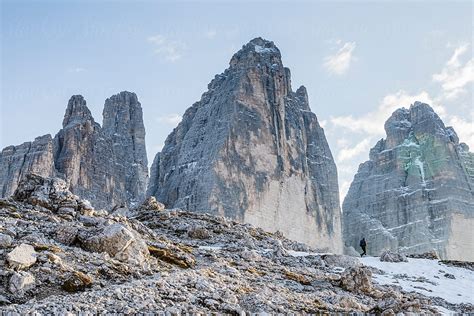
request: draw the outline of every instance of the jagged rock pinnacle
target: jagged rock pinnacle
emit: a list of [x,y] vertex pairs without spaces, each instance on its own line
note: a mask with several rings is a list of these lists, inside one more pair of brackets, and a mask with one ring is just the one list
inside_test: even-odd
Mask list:
[[259,37],[252,40],[248,43],[243,46],[241,50],[234,54],[230,62],[230,67],[243,66],[247,66],[256,65],[259,63],[267,63],[281,65],[282,64],[280,51],[275,45],[272,41],[266,40],[260,37]]
[[69,100],[65,115],[63,121],[63,128],[72,123],[79,122],[83,122],[89,120],[93,120],[92,115],[89,109],[86,104],[86,100],[84,99],[82,95],[73,95]]

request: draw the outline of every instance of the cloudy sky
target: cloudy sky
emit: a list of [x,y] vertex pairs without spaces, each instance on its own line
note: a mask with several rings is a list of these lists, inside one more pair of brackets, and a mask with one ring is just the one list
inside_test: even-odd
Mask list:
[[179,121],[186,108],[199,99],[211,79],[226,68],[233,53],[252,38],[259,36],[274,41],[281,50],[284,64],[291,69],[293,89],[305,84],[309,94],[311,107],[324,127],[338,167],[341,192],[344,196],[359,164],[367,159],[369,150],[384,134],[383,123],[397,107],[407,107],[416,100],[429,102],[448,125],[453,125],[462,140],[474,148],[473,103],[474,62],[473,57],[473,6],[471,1],[443,2],[363,2],[231,1],[119,1],[14,1],[2,0],[1,5],[1,124],[0,147],[32,140],[36,136],[49,133],[54,134],[59,130],[69,97],[74,94],[83,94],[96,120],[101,123],[103,106],[105,98],[124,90],[136,92],[144,110],[149,160],[160,150],[166,137]]

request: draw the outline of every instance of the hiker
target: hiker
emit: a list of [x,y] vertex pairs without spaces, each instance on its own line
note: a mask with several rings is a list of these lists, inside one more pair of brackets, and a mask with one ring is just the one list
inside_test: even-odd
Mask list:
[[362,241],[361,239],[359,244],[363,251],[363,254],[362,252],[361,256],[362,258],[365,254],[366,256],[366,248],[367,242],[366,244],[365,238],[362,238]]

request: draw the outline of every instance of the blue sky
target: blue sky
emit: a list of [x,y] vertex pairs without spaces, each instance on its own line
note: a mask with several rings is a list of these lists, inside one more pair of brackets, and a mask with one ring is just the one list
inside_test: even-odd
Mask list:
[[472,55],[473,6],[471,1],[447,2],[369,2],[225,1],[196,1],[188,2],[152,1],[1,1],[1,8],[1,128],[0,147],[32,140],[36,136],[49,133],[54,135],[59,129],[69,97],[74,94],[83,94],[97,122],[102,122],[102,108],[106,98],[123,90],[136,92],[144,110],[149,160],[158,151],[186,108],[199,99],[212,78],[226,68],[231,57],[243,44],[258,36],[274,41],[281,50],[284,64],[291,69],[294,91],[300,84],[307,87],[312,108],[325,128],[330,145],[338,165],[342,196],[346,190],[359,164],[367,159],[369,148],[384,135],[383,124],[393,110],[419,100],[431,103],[449,126],[453,125],[462,140],[474,148],[473,97],[474,64]]

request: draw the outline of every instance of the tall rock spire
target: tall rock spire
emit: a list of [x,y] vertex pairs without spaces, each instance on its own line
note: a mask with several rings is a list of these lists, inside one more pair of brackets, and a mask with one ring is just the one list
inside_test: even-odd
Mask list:
[[435,250],[444,258],[472,261],[474,252],[473,244],[464,242],[474,238],[473,230],[465,228],[474,226],[474,155],[470,153],[466,144],[459,143],[459,139],[452,127],[447,127],[429,105],[416,101],[409,109],[402,108],[395,111],[385,124],[386,138],[379,141],[370,151],[370,160],[361,164],[343,204],[343,222],[344,240],[347,246],[357,248],[359,240],[364,237],[369,241],[368,254],[379,255],[382,250],[389,249],[410,253],[418,253]]
[[92,115],[89,109],[86,104],[86,100],[84,99],[82,95],[73,95],[68,102],[66,110],[63,121],[63,128],[71,124],[75,124],[82,123],[86,121],[93,121]]
[[132,196],[139,200],[145,196],[148,182],[148,165],[145,142],[145,130],[141,105],[135,93],[124,91],[120,93],[112,96],[106,100],[103,112],[103,130],[106,135],[112,139],[113,145],[114,155],[119,163],[117,165],[117,176],[124,176],[125,190]]
[[202,98],[185,112],[181,124],[168,136],[164,147],[152,166],[149,192],[170,207],[178,207],[200,212],[211,212],[253,224],[272,231],[280,231],[288,237],[320,248],[337,252],[342,251],[339,198],[336,167],[323,131],[314,113],[310,112],[306,90],[303,86],[294,93],[291,88],[290,71],[282,65],[280,50],[270,41],[257,37],[245,45],[232,57],[229,68],[212,80]]

